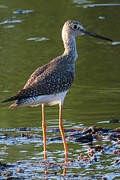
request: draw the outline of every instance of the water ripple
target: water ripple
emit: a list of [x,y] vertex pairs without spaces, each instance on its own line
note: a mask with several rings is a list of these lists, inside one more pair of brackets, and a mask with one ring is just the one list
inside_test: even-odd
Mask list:
[[83,6],[84,8],[95,7],[99,7],[112,6],[120,6],[120,3],[112,3],[110,4],[88,4]]
[[112,45],[120,45],[120,42],[112,42]]
[[48,38],[44,37],[38,38],[40,37],[36,37],[32,38],[28,38],[27,40],[34,41],[41,41],[50,40]]
[[2,5],[0,5],[0,8],[8,8],[8,6]]
[[33,10],[17,10],[12,12],[14,13],[12,14],[27,14],[33,12]]
[[88,3],[92,3],[92,1],[84,0],[74,0],[75,3],[82,4]]
[[6,24],[19,23],[23,22],[23,20],[6,20],[2,22],[0,22],[0,24]]
[[10,29],[16,27],[13,25],[8,25],[3,28]]

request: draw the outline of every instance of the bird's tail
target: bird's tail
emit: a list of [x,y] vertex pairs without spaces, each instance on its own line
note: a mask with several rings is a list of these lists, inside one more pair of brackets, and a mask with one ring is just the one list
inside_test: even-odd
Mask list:
[[13,96],[11,97],[6,99],[0,102],[3,103],[16,100],[18,99],[18,96]]
[[[18,99],[18,96],[13,96],[11,97],[6,99],[0,102],[3,103],[13,101]],[[15,103],[9,106],[9,108],[16,108],[18,105],[16,102]]]

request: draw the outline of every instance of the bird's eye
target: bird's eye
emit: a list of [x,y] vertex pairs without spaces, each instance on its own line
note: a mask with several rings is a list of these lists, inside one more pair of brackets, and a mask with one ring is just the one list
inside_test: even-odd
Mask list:
[[73,27],[74,29],[78,29],[77,25],[74,25]]

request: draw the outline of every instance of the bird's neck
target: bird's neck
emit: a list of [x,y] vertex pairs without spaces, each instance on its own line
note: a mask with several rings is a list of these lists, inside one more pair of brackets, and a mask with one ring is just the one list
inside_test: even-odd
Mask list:
[[68,34],[67,34],[63,37],[64,49],[65,47],[64,55],[72,56],[71,57],[74,62],[76,60],[78,55],[77,56],[76,44],[75,37],[72,36]]

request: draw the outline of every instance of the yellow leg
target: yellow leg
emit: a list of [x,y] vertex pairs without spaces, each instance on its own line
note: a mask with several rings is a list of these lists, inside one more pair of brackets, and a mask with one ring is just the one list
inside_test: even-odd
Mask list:
[[47,156],[46,147],[46,128],[45,119],[45,115],[44,104],[42,104],[42,125],[43,133],[43,137],[44,151],[44,160],[47,160]]
[[65,152],[65,163],[67,163],[68,159],[68,151],[66,142],[63,128],[62,115],[62,105],[60,102],[59,107],[59,128],[61,133],[64,146]]

